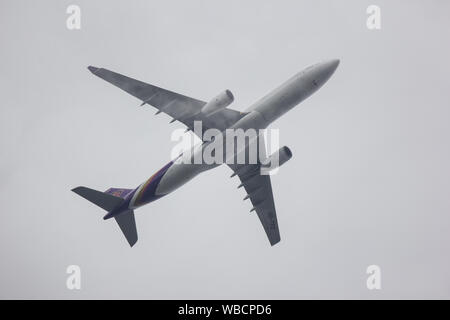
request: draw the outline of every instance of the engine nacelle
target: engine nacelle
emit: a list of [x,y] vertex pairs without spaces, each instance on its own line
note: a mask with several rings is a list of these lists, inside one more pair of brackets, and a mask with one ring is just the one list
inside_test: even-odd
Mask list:
[[262,168],[266,170],[271,170],[280,167],[285,163],[292,158],[292,153],[290,149],[286,146],[284,146],[269,156],[263,164],[262,163]]
[[203,107],[201,111],[207,116],[209,116],[225,108],[231,104],[234,100],[234,97],[230,90],[225,90],[211,100],[206,104]]

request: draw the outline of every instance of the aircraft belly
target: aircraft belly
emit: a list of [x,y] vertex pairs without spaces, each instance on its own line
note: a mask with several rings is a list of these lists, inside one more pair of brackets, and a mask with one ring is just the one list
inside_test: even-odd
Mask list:
[[257,111],[270,123],[274,121],[308,97],[318,88],[311,85],[312,81],[310,76],[299,73],[265,96],[249,107],[246,111]]
[[176,163],[170,167],[162,178],[158,185],[156,189],[156,195],[165,195],[173,191],[192,179],[200,173],[208,169],[208,165],[202,164]]
[[130,209],[134,209],[141,206],[153,201],[161,197],[161,195],[156,194],[156,189],[160,182],[163,177],[174,163],[173,160],[166,165],[158,171],[127,196],[129,198],[128,205]]

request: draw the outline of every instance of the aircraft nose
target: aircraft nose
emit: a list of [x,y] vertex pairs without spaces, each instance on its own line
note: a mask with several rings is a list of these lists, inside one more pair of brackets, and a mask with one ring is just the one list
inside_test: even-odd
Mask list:
[[341,60],[337,59],[332,59],[334,60],[329,60],[321,63],[317,65],[317,67],[312,71],[313,75],[312,76],[314,80],[313,83],[316,88],[321,87],[330,78],[337,68]]
[[334,73],[338,66],[340,62],[340,60],[338,59],[335,59],[331,60],[324,62],[323,63],[321,67],[322,67],[322,73],[324,73],[324,75],[328,76],[328,78]]

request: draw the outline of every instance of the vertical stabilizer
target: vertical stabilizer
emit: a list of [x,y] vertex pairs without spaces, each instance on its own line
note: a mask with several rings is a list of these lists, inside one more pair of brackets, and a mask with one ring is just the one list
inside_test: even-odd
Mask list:
[[[95,190],[85,187],[78,187],[71,190],[89,201],[109,212],[119,207],[125,201],[123,197],[133,190],[127,189],[119,189],[113,188],[109,189],[105,192]],[[135,218],[133,210],[126,210],[114,215],[114,217],[121,230],[131,247],[136,243],[138,239]],[[117,209],[121,211],[121,208]]]

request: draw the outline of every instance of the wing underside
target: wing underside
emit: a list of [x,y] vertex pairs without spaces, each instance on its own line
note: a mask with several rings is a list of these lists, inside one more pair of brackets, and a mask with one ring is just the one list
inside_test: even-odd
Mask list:
[[[247,165],[248,174],[238,174],[242,185],[246,191],[247,194],[244,199],[245,200],[249,199],[253,206],[250,212],[255,211],[262,224],[269,241],[272,246],[280,241],[280,234],[277,219],[273,196],[270,178],[270,175],[260,175],[258,168],[253,168],[251,165]],[[244,170],[243,166],[240,170]]]
[[[261,175],[261,160],[258,156],[258,163],[254,164],[227,164],[234,172],[232,176],[237,175],[242,183],[238,186],[244,188],[247,194],[244,199],[245,200],[249,199],[253,206],[250,212],[256,212],[271,245],[274,245],[280,241],[280,236],[271,183],[270,175]],[[264,147],[264,142],[261,143],[258,141],[264,138],[261,134],[257,140],[258,146],[258,155],[265,154],[265,149],[261,153],[259,150],[260,147]],[[247,153],[246,158],[248,162],[248,147],[246,151]]]
[[200,111],[206,102],[199,100],[177,93],[149,84],[134,79],[106,69],[89,66],[88,69],[95,75],[114,85],[141,100],[142,105],[148,104],[158,109],[157,114],[162,112],[167,114],[172,117],[174,122],[176,120],[186,125],[190,130],[194,131],[194,121],[201,121],[203,132],[208,129],[215,128],[222,131],[229,127],[236,122],[243,116],[240,112],[226,108],[210,116],[206,116]]

